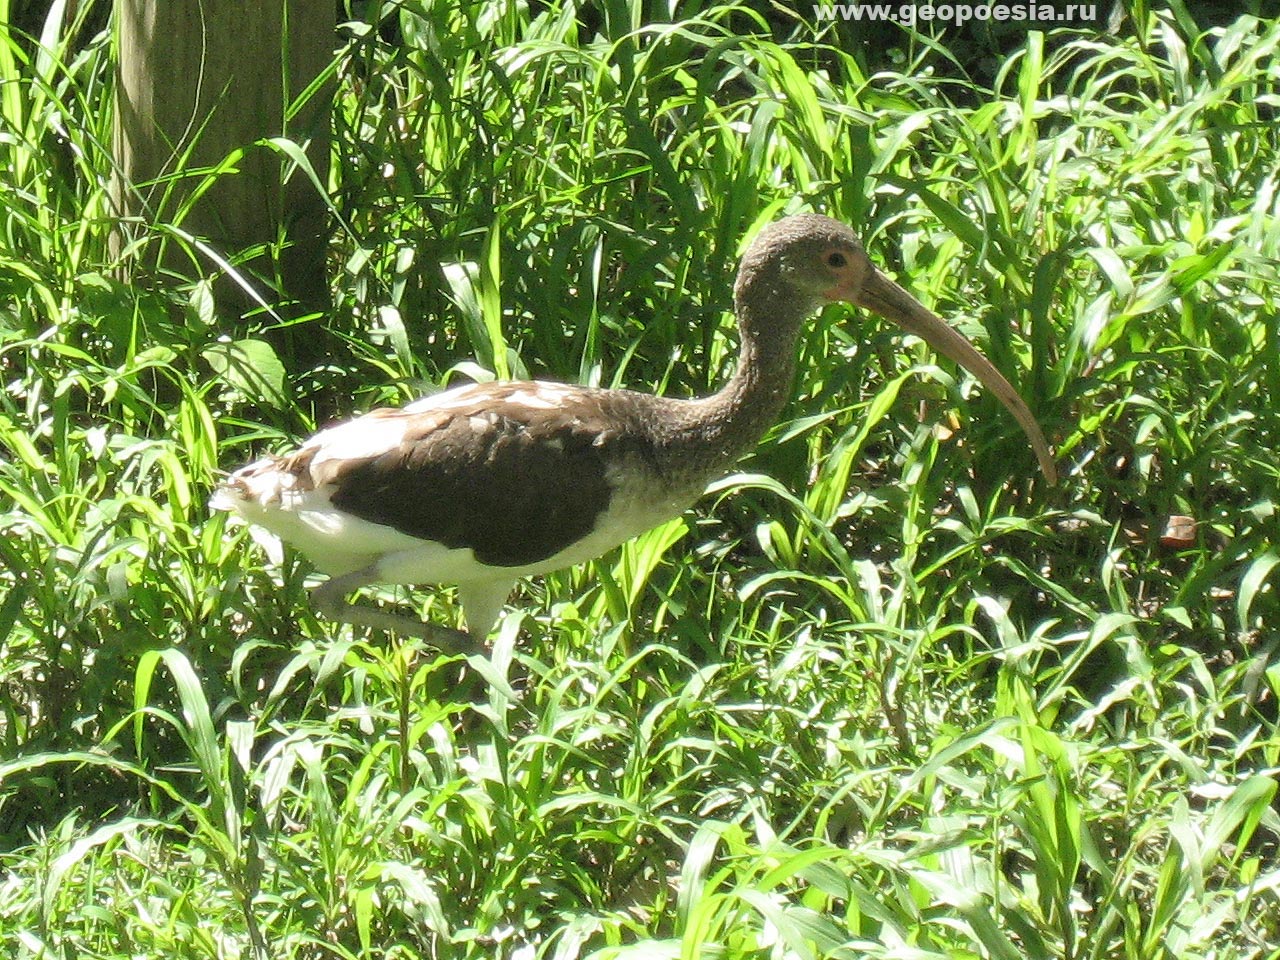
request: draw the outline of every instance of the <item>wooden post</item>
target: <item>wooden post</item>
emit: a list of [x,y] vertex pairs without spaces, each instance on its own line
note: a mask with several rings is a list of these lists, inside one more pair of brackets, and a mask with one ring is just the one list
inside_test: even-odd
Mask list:
[[[310,139],[307,155],[322,183],[327,182],[332,84],[326,84],[293,118],[285,119],[286,109],[331,62],[335,45],[336,9],[331,0],[115,0],[118,87],[113,150],[118,167],[112,195],[119,214],[149,223],[173,223],[204,177],[197,174],[167,180],[173,173],[217,166],[235,149],[246,148],[234,174],[223,174],[178,223],[183,230],[206,239],[225,256],[286,237],[289,245],[276,263],[257,257],[247,267],[271,279],[278,269],[284,295],[301,301],[304,307],[321,307],[329,301],[324,269],[327,211],[311,180],[299,169],[284,183],[287,158],[268,147],[250,145],[267,137],[285,136],[301,144]],[[194,270],[189,256],[172,243],[159,266],[188,276],[214,272],[215,266],[206,260]],[[217,289],[220,300],[242,308],[252,304],[237,285],[221,278]],[[123,223],[117,251],[137,232]]]

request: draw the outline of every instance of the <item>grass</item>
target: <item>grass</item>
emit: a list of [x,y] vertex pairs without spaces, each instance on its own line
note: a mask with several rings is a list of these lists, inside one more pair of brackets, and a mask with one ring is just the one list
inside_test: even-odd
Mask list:
[[[0,26],[0,555],[0,937],[15,957],[940,958],[1280,958],[1276,591],[1280,272],[1275,21],[1243,16],[1206,29],[1182,6],[1127,5],[1118,30],[1020,34],[984,83],[969,79],[946,34],[906,34],[878,59],[798,12],[687,3],[677,19],[638,3],[524,5],[404,3],[378,29],[346,26],[335,123],[333,311],[295,324],[325,346],[325,362],[308,366],[278,349],[270,315],[239,324],[217,313],[206,281],[119,282],[109,244],[110,39],[88,34],[101,2],[31,39]],[[523,586],[486,663],[463,667],[391,638],[337,629],[308,613],[305,566],[288,554],[280,566],[203,505],[217,471],[301,437],[330,416],[403,400],[454,375],[489,371],[693,394],[722,379],[734,356],[728,292],[744,234],[786,211],[813,207],[856,223],[875,259],[975,339],[1021,390],[1059,446],[1065,481],[1047,490],[1010,419],[916,343],[839,308],[818,318],[802,346],[802,377],[783,424],[693,512],[596,563]],[[387,591],[439,620],[458,616],[449,590]],[[1161,536],[1174,515],[1196,521],[1191,540]],[[142,239],[187,242],[161,220]]]

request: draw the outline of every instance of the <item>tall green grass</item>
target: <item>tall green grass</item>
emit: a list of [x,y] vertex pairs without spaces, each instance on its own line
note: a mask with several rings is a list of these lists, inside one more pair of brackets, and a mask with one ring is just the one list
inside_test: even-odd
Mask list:
[[[0,27],[0,677],[0,935],[15,956],[675,958],[713,957],[1280,958],[1275,538],[1280,231],[1274,66],[1280,25],[1246,16],[1205,31],[1183,7],[1129,6],[1114,33],[1027,32],[982,83],[964,75],[961,37],[908,35],[878,59],[795,11],[740,5],[438,3],[406,2],[345,26],[335,115],[333,313],[298,324],[331,348],[320,365],[273,352],[270,313],[245,326],[219,314],[204,278],[119,281],[109,243],[110,37],[87,35],[101,3],[30,38]],[[1060,449],[1065,481],[1046,490],[1012,422],[917,343],[846,309],[828,309],[805,335],[796,397],[768,442],[692,512],[596,563],[522,586],[487,664],[440,661],[427,650],[319,622],[307,611],[305,565],[288,554],[280,565],[203,506],[217,472],[304,435],[327,417],[400,401],[455,375],[532,375],[685,394],[711,389],[734,362],[730,285],[743,238],[761,223],[797,209],[821,209],[854,223],[877,261],[976,340],[1024,393]],[[447,588],[385,592],[441,621],[458,615]],[[1162,538],[1169,517],[1196,520],[1193,542]],[[149,223],[141,239],[186,242],[168,223]]]

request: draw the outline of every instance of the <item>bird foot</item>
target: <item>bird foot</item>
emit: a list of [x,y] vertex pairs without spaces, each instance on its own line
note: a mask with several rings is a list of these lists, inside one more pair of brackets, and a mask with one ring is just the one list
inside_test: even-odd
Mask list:
[[487,650],[469,634],[463,631],[374,608],[346,603],[343,596],[360,584],[350,581],[345,577],[336,577],[315,589],[312,594],[313,602],[317,610],[328,619],[420,639],[447,655],[487,656]]

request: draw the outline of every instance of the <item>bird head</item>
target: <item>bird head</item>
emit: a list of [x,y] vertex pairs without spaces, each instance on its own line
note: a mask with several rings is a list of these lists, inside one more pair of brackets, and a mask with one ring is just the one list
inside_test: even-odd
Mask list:
[[883,273],[870,261],[856,235],[846,224],[818,214],[798,214],[775,222],[762,230],[744,255],[735,292],[740,303],[749,295],[748,287],[758,282],[798,301],[808,313],[825,302],[841,301],[855,304],[891,321],[930,344],[934,349],[970,372],[1012,413],[1030,440],[1044,476],[1053,484],[1057,476],[1053,455],[1035,419],[1009,381],[966,338]]
[[805,312],[810,312],[826,301],[849,298],[840,295],[842,290],[855,288],[873,268],[858,239],[851,229],[838,221],[817,214],[798,214],[774,222],[761,230],[743,257],[735,292],[740,300],[754,287],[767,286],[786,295],[795,306],[803,306]]

